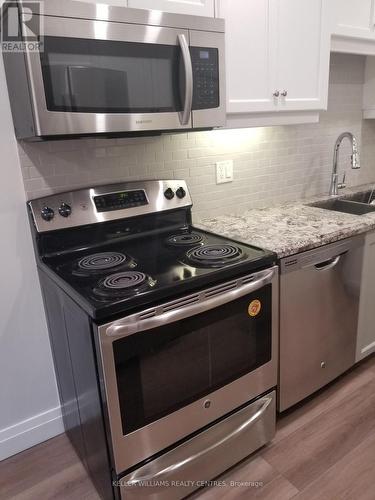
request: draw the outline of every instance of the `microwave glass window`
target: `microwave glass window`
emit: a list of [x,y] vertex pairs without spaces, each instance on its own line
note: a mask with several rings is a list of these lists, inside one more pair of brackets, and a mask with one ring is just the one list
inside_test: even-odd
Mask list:
[[184,90],[180,85],[182,71],[178,46],[141,43],[63,38],[46,36],[44,44],[44,52],[40,54],[48,111],[59,111],[105,113],[142,113],[173,112],[182,110],[181,100]]
[[[171,413],[252,371],[271,359],[271,324],[272,318],[271,305],[272,285],[267,285],[262,290],[204,313],[115,341],[113,345],[119,400],[124,435],[129,433]],[[252,317],[249,313],[249,305],[252,300],[259,300],[262,306],[258,315]]]

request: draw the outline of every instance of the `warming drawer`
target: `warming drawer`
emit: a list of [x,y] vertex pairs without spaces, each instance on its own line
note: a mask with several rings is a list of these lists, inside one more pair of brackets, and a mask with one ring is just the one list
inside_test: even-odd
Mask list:
[[227,417],[166,453],[119,480],[122,499],[178,500],[183,498],[247,456],[271,440],[275,434],[276,417],[275,404],[275,392],[272,391],[231,415]]

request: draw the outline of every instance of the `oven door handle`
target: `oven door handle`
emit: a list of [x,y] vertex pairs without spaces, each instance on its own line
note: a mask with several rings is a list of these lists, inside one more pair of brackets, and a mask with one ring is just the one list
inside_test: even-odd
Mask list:
[[185,77],[185,95],[183,112],[180,115],[180,121],[181,125],[187,125],[191,114],[193,94],[193,81],[192,64],[190,52],[188,43],[184,34],[178,34],[178,40],[181,50],[184,67]]
[[[244,296],[261,288],[271,282],[278,269],[275,265],[273,268],[258,272],[251,276],[252,280],[249,283],[241,284],[241,279],[238,286],[229,290],[223,290],[220,294],[220,287],[215,287],[187,297],[186,300],[187,305],[183,305],[179,307],[177,303],[174,309],[173,305],[165,304],[161,306],[135,314],[114,322],[109,325],[104,327],[107,336],[119,338],[128,336],[143,331],[155,328],[178,321],[209,310],[225,304]],[[214,291],[219,288],[217,295]]]
[[182,469],[193,462],[197,461],[206,455],[216,450],[222,446],[235,439],[240,437],[246,430],[257,422],[264,414],[272,401],[272,397],[264,397],[257,401],[262,404],[249,418],[231,432],[211,445],[201,450],[187,458],[175,464],[170,465],[151,475],[138,478],[137,477],[131,478],[126,481],[126,487],[140,487],[143,485],[151,482],[167,480],[170,474]]

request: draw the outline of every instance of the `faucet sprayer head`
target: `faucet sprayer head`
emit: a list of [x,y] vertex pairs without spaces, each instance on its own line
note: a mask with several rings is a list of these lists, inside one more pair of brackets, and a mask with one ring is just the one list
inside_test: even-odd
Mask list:
[[356,151],[351,155],[351,161],[352,169],[359,169],[360,167],[360,158],[359,153],[360,152]]
[[360,156],[359,154],[357,141],[355,137],[353,135],[352,138],[352,148],[351,163],[352,169],[359,169],[360,167]]

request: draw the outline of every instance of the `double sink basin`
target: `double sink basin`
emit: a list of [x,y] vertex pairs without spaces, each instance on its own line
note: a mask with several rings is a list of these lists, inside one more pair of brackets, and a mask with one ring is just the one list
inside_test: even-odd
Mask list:
[[330,199],[310,204],[308,206],[325,209],[327,210],[341,212],[356,215],[363,215],[369,213],[375,212],[375,204],[370,204],[375,201],[375,189],[350,195],[346,195],[339,198]]

